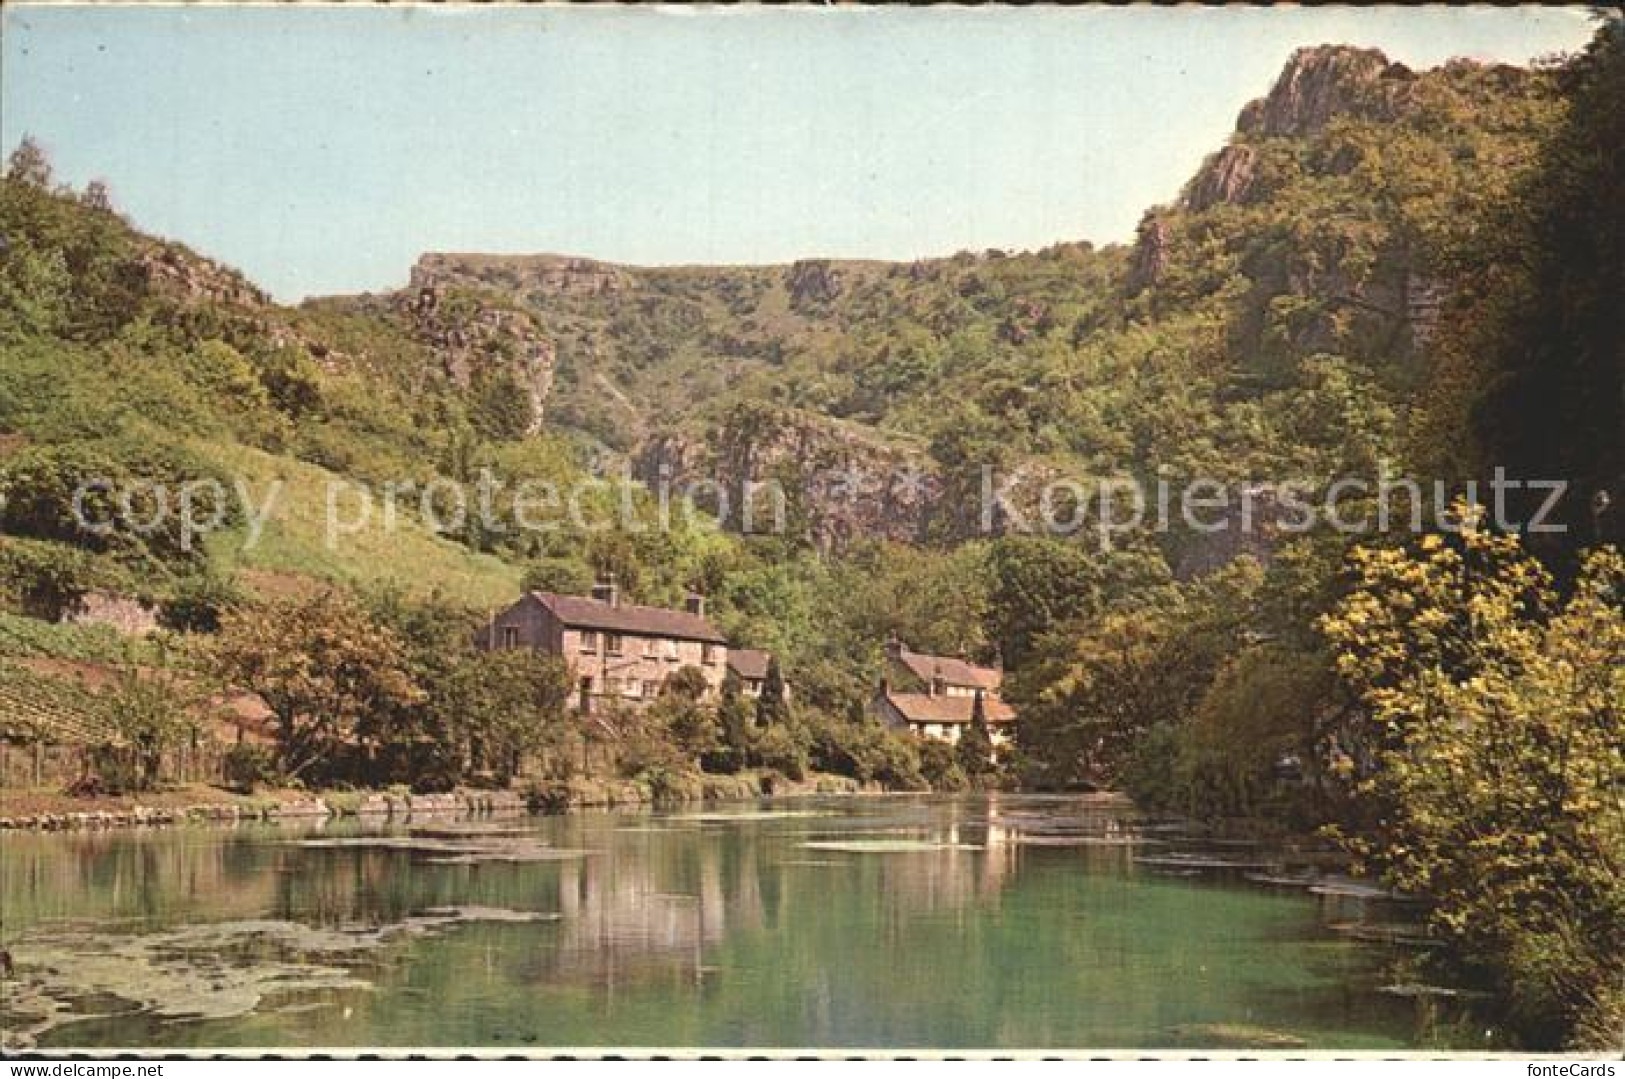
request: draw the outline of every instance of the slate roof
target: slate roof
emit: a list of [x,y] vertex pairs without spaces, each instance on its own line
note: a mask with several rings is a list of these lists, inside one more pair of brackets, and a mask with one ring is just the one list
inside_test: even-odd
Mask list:
[[629,604],[612,604],[588,597],[532,592],[531,596],[541,603],[566,626],[614,633],[695,641],[725,645],[726,637],[702,616],[685,611]]
[[772,654],[762,650],[736,648],[730,648],[728,655],[728,666],[744,680],[764,680]]
[[[968,724],[972,721],[974,698],[965,696],[950,696],[910,693],[887,692],[883,697],[904,719],[911,723]],[[1002,701],[984,696],[984,715],[989,726],[1013,722],[1016,717],[1014,709]]]
[[913,675],[928,685],[936,678],[940,678],[948,685],[977,688],[996,693],[1002,685],[1002,672],[997,669],[974,665],[962,659],[913,652],[905,648],[900,649],[898,659]]

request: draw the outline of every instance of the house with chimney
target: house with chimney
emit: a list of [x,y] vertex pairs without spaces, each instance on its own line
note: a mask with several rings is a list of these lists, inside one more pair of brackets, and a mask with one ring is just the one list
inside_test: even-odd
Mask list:
[[692,593],[681,610],[624,603],[612,578],[596,584],[590,597],[532,591],[492,618],[482,635],[481,646],[490,649],[529,649],[566,659],[576,679],[576,707],[585,712],[612,701],[638,707],[658,697],[669,675],[689,665],[703,673],[709,693],[718,693],[729,663],[726,639],[705,616],[704,597]]
[[895,638],[887,643],[885,672],[872,703],[872,712],[887,726],[955,744],[973,720],[979,697],[992,742],[997,747],[1009,743],[1017,713],[1002,699],[1002,669],[979,666],[962,657],[939,656],[912,651]]

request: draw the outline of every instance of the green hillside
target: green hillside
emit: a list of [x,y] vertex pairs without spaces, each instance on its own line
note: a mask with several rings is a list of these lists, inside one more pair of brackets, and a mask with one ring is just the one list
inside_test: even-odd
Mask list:
[[[704,770],[802,777],[816,769],[895,789],[1117,787],[1155,810],[1308,832],[1330,824],[1364,866],[1437,902],[1436,929],[1464,968],[1507,1000],[1508,1021],[1532,1046],[1604,1046],[1625,1012],[1619,983],[1625,604],[1625,350],[1621,335],[1620,109],[1625,30],[1610,16],[1585,55],[1528,69],[1459,62],[1415,72],[1373,51],[1337,46],[1301,50],[1170,205],[1147,210],[1134,245],[973,252],[903,264],[810,258],[787,266],[635,268],[558,255],[424,254],[403,291],[277,305],[238,274],[121,218],[100,185],[70,190],[31,140],[18,146],[0,189],[0,653],[130,665],[106,636],[53,624],[89,589],[107,589],[152,603],[164,624],[142,659],[260,692],[277,716],[277,759],[239,761],[246,776],[344,784],[510,782],[526,753],[543,757],[551,785],[598,766],[670,796]],[[651,709],[577,723],[563,664],[470,646],[485,612],[527,588],[580,592],[610,572],[632,599],[671,606],[696,589],[734,645],[770,649],[794,691],[792,702],[705,701],[681,681]],[[1025,534],[1017,525],[1046,481],[1301,482],[1309,490],[1386,471],[1441,485],[1443,506],[1412,535],[1288,527],[1284,500],[1264,501],[1259,528],[1143,518],[1128,528]],[[887,638],[1004,667],[1016,744],[996,761],[882,730],[867,713]],[[1556,535],[1460,525],[1474,513],[1448,497],[1501,466],[1572,481]],[[784,533],[742,535],[737,514],[617,482],[621,475],[786,486]],[[51,724],[77,708],[67,688],[0,666],[6,724]],[[524,480],[564,491],[592,480],[582,520],[525,529]],[[159,745],[174,712],[156,684],[127,686],[123,739]],[[1019,477],[1007,515],[982,527],[982,468]],[[220,527],[196,535],[146,481],[197,490],[194,508]],[[153,528],[101,530],[70,512],[87,480],[94,519],[129,506]],[[489,474],[506,483],[481,515],[442,512]],[[366,523],[331,531],[331,492],[374,506]],[[844,472],[880,482],[884,496],[865,501],[829,477]],[[1118,504],[1083,492],[1066,518],[1100,517]],[[240,490],[260,498],[281,491],[262,531]],[[1369,512],[1369,491],[1337,507]]]

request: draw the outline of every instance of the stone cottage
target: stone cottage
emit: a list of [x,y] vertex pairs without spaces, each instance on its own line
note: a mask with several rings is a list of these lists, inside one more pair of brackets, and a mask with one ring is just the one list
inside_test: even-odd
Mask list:
[[705,618],[703,597],[691,594],[682,610],[623,603],[613,580],[596,584],[590,597],[532,591],[492,618],[482,635],[481,645],[490,650],[526,648],[565,658],[575,675],[576,706],[585,712],[608,701],[637,706],[657,698],[668,676],[689,665],[702,672],[710,694],[719,690],[728,665],[726,638]]
[[1002,670],[976,665],[963,658],[914,652],[895,639],[887,644],[886,671],[872,703],[872,711],[885,725],[955,744],[972,721],[977,698],[981,698],[984,716],[995,747],[1008,743],[1017,713],[1001,698]]

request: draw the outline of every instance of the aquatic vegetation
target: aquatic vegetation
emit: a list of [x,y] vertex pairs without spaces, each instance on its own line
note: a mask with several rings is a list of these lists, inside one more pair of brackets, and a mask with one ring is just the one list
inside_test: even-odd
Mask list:
[[297,846],[313,849],[371,849],[397,851],[428,855],[426,863],[438,865],[469,865],[483,863],[520,863],[574,860],[594,854],[592,850],[555,848],[537,838],[516,836],[494,831],[482,833],[469,831],[470,838],[463,840],[430,838],[425,835],[403,836],[371,836],[298,840]]
[[813,841],[800,844],[804,849],[850,853],[930,853],[946,851],[979,851],[986,848],[976,845],[928,840],[884,839],[852,839],[836,841]]
[[746,823],[756,821],[818,817],[826,817],[834,815],[831,811],[811,810],[738,810],[736,811],[714,811],[671,815],[663,819],[677,821],[707,823]]
[[143,1013],[170,1022],[233,1018],[253,1012],[269,999],[340,990],[368,990],[372,984],[351,969],[391,942],[475,922],[529,923],[556,920],[559,914],[474,906],[432,908],[384,926],[317,927],[284,920],[252,919],[192,925],[149,933],[109,934],[106,926],[82,923],[24,936],[11,945],[18,976],[6,982],[0,1027],[6,1049],[26,1049],[53,1028],[113,1013],[96,1007],[109,1000],[125,1004],[115,1012]]

